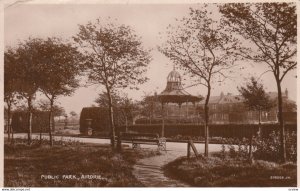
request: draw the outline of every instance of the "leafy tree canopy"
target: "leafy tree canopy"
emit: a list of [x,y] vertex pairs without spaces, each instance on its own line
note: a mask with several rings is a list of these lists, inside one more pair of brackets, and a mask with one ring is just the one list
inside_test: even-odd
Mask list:
[[253,76],[250,81],[250,82],[247,83],[245,87],[242,87],[238,88],[239,92],[240,92],[244,99],[244,103],[247,107],[248,105],[249,110],[262,111],[267,111],[271,109],[271,108],[275,106],[275,103],[273,99],[272,101],[265,91],[263,85],[258,82],[257,81]]
[[97,19],[95,23],[90,22],[85,25],[79,25],[79,33],[73,38],[79,44],[85,55],[85,64],[88,70],[89,79],[92,83],[101,84],[110,89],[130,87],[131,88],[137,88],[137,85],[143,83],[147,80],[147,77],[143,76],[150,61],[150,57],[147,51],[142,46],[141,40],[129,26],[115,24],[112,22],[108,23],[101,20],[102,19]]

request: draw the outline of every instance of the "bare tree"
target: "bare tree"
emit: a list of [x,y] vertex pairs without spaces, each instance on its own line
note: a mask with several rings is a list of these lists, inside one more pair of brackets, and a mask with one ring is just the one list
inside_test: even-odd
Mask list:
[[145,82],[147,78],[143,76],[150,61],[148,51],[144,50],[140,39],[129,26],[115,24],[109,21],[105,22],[97,19],[95,23],[88,22],[88,24],[79,26],[79,33],[74,38],[83,51],[83,52],[86,57],[86,64],[88,73],[89,81],[95,84],[103,85],[106,90],[109,106],[108,105],[109,111],[111,131],[111,140],[112,148],[115,149],[115,129],[114,122],[112,92],[119,88],[124,88],[128,87],[133,88],[137,88],[137,85]]
[[202,8],[196,9],[191,8],[190,11],[189,16],[181,19],[178,25],[169,26],[168,29],[167,36],[168,40],[160,47],[161,52],[171,59],[171,60],[193,78],[197,80],[197,84],[204,85],[207,89],[207,94],[205,98],[204,112],[205,114],[205,156],[208,156],[208,145],[209,129],[208,125],[209,121],[209,108],[208,106],[211,93],[212,85],[215,80],[224,81],[228,76],[227,72],[232,68],[237,58],[233,50],[236,48],[236,42],[234,38],[223,30],[222,24],[212,19],[212,12],[208,12],[207,9],[208,5],[204,5]]
[[243,39],[243,44],[239,49],[239,54],[245,58],[256,62],[257,63],[265,63],[273,74],[276,82],[278,94],[278,118],[281,129],[280,132],[281,136],[281,148],[280,150],[282,163],[286,161],[285,133],[282,112],[282,99],[281,84],[287,73],[296,68],[296,55],[297,51],[296,47],[297,27],[297,22],[296,7],[295,3],[260,3],[250,4],[237,3],[235,4],[225,4],[220,6],[220,10],[224,17],[224,20],[228,27],[228,30],[235,34],[239,34]]

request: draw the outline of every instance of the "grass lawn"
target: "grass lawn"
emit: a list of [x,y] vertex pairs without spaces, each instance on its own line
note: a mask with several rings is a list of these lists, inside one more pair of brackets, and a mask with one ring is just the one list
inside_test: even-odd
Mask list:
[[289,163],[281,165],[272,162],[262,161],[256,161],[251,165],[245,161],[236,159],[222,159],[216,156],[211,156],[213,157],[198,159],[192,158],[188,160],[186,157],[180,158],[166,165],[164,170],[166,175],[183,181],[193,186],[202,187],[297,187],[297,167],[295,163]]
[[128,187],[144,186],[136,180],[132,173],[133,166],[137,159],[150,156],[157,154],[156,151],[146,150],[141,150],[137,151],[130,148],[123,150],[122,154],[113,153],[108,145],[85,144],[76,142],[72,143],[59,143],[52,147],[45,144],[39,145],[37,142],[28,147],[25,140],[16,140],[14,145],[5,143],[4,152],[4,187],[69,187],[73,186],[78,187],[117,187],[130,186]]

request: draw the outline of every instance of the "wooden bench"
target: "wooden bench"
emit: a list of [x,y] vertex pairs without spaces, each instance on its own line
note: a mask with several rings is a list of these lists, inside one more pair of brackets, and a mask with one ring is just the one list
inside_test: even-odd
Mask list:
[[132,143],[132,148],[135,149],[140,148],[140,145],[143,144],[152,145],[156,145],[158,146],[158,150],[166,150],[166,138],[160,138],[158,134],[144,133],[126,133],[122,132],[119,137],[120,145],[122,142],[131,143]]

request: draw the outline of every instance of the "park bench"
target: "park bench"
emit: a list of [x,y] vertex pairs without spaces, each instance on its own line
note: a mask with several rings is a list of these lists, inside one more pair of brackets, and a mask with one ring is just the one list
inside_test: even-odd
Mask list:
[[162,137],[158,137],[160,136],[158,134],[144,133],[126,133],[122,132],[121,131],[119,139],[121,145],[122,142],[131,143],[132,143],[132,148],[135,149],[140,148],[140,145],[143,144],[152,145],[156,145],[158,146],[158,150],[166,150],[166,138]]

